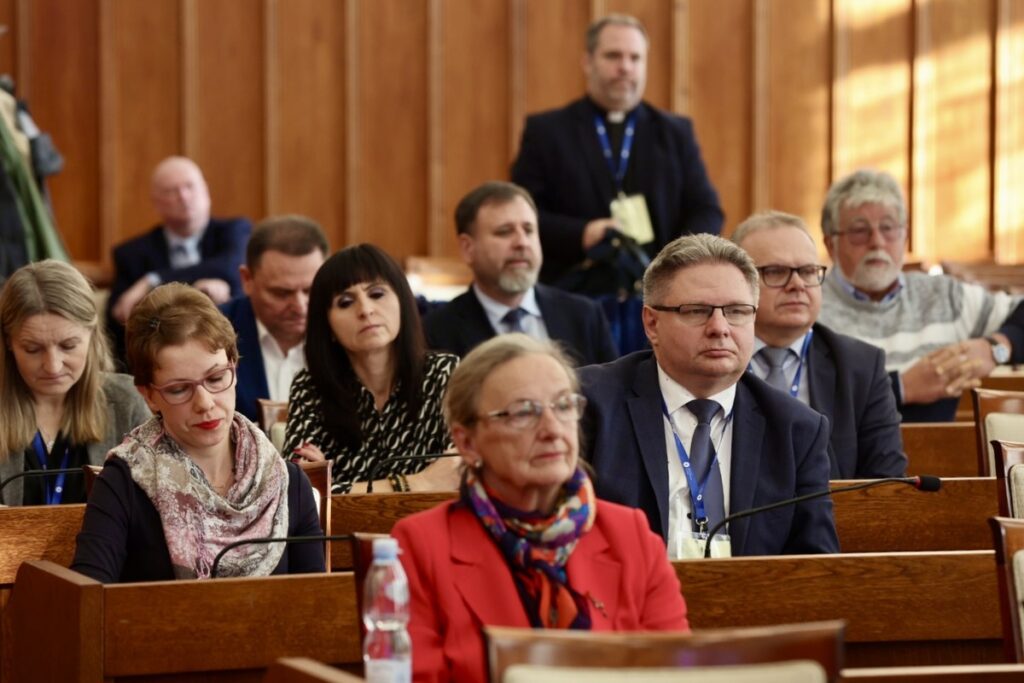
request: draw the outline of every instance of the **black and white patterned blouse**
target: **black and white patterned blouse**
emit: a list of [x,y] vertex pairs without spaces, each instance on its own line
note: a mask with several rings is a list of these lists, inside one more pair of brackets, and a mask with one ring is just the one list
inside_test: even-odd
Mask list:
[[[371,470],[378,461],[397,456],[444,452],[452,445],[442,412],[442,400],[450,376],[459,360],[454,354],[428,353],[424,367],[423,402],[418,418],[412,423],[408,417],[406,404],[393,391],[380,413],[376,410],[372,393],[361,385],[357,405],[353,407],[359,415],[362,435],[362,446],[356,451],[339,445],[323,426],[321,398],[307,370],[302,370],[295,377],[290,390],[288,414],[283,452],[286,457],[303,444],[311,443],[319,447],[326,457],[333,460],[332,472],[335,492],[348,493],[352,483],[367,480]],[[407,461],[379,468],[376,478],[382,478],[392,474],[412,474],[425,468],[430,463],[425,461]]]

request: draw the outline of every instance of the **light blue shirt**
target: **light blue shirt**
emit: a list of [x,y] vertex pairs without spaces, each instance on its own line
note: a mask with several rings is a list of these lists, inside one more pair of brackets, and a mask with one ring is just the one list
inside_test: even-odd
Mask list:
[[[535,290],[532,286],[524,295],[518,307],[526,312],[520,322],[524,331],[528,336],[545,341],[550,338],[535,296]],[[497,334],[504,334],[512,331],[506,323],[501,321],[512,308],[489,297],[474,283],[472,287],[474,293],[484,310],[489,322]]]

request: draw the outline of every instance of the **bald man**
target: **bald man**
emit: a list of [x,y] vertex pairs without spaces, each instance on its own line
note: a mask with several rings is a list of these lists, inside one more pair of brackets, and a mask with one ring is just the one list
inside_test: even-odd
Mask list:
[[246,218],[218,219],[210,217],[210,196],[203,174],[194,162],[184,157],[174,156],[159,162],[152,175],[150,197],[161,222],[145,234],[118,245],[113,252],[115,278],[108,305],[108,322],[118,350],[123,349],[123,325],[135,304],[158,284],[174,281],[189,283],[208,294],[215,303],[221,304],[242,293],[238,267],[244,263],[246,244],[252,228]]

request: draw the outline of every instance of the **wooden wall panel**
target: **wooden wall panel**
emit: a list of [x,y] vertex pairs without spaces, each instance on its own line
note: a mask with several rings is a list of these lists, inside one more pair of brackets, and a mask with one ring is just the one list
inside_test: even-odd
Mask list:
[[822,199],[829,186],[830,154],[830,130],[829,89],[831,74],[831,39],[830,10],[828,0],[761,0],[765,10],[759,14],[757,34],[763,37],[756,43],[758,83],[755,91],[754,128],[758,133],[752,172],[755,179],[754,210],[776,209],[802,216],[817,241],[821,242],[818,226]]
[[267,15],[266,106],[267,143],[266,172],[267,214],[301,213],[321,222],[333,250],[346,245],[345,222],[345,109],[345,8],[341,3],[316,0],[271,1]]
[[18,94],[29,101],[34,118],[41,129],[49,133],[65,160],[63,171],[49,180],[48,188],[51,193],[56,221],[71,254],[78,259],[97,261],[109,257],[100,236],[101,229],[99,168],[99,116],[98,95],[100,86],[98,12],[98,0],[68,3],[57,0],[37,0],[29,4],[19,3],[18,30],[7,33],[19,37]]
[[917,4],[915,72],[914,84],[913,231],[917,254],[932,261],[948,258],[967,261],[983,259],[991,254],[990,227],[990,106],[992,62],[992,3],[987,1],[965,2],[958,0],[919,0]]
[[832,175],[834,180],[863,166],[888,171],[907,190],[910,180],[911,65],[912,45],[912,0],[834,0],[833,151]]
[[1024,263],[1024,163],[1024,49],[1024,0],[999,0],[998,6],[995,64],[996,80],[994,134],[994,254],[997,260],[1004,263]]
[[431,134],[443,173],[436,220],[431,225],[430,254],[455,253],[453,213],[459,199],[473,187],[486,180],[507,178],[511,161],[510,150],[506,142],[510,137],[510,100],[509,79],[511,50],[508,17],[509,8],[506,0],[489,0],[476,4],[474,13],[470,13],[450,2],[441,2],[439,15],[442,49],[440,57],[441,79],[431,84],[440,98],[439,118],[432,118]]
[[692,115],[704,160],[726,216],[724,234],[728,233],[751,212],[752,202],[751,150],[753,142],[752,131],[752,53],[753,21],[752,4],[746,0],[722,0],[714,3],[695,2],[690,4],[691,98]]
[[108,186],[112,194],[102,199],[113,203],[112,212],[116,226],[115,243],[141,233],[157,221],[149,197],[150,176],[153,168],[162,158],[183,152],[181,53],[182,41],[180,4],[174,0],[151,0],[141,3],[124,0],[106,0],[110,12],[108,20],[111,33],[101,49],[109,50],[110,71],[102,74],[102,78],[110,80],[110,99],[103,117],[112,137],[101,141],[110,157]]
[[354,60],[348,64],[349,76],[356,89],[357,99],[348,101],[348,113],[358,106],[358,127],[349,129],[350,168],[356,175],[349,176],[347,186],[350,203],[359,194],[358,208],[346,228],[349,243],[372,241],[400,260],[409,255],[426,253],[426,225],[429,213],[427,201],[428,174],[427,153],[427,57],[428,3],[393,0],[351,1],[355,23],[348,39],[355,41],[356,52]]
[[585,84],[581,62],[585,51],[584,34],[590,20],[587,4],[582,2],[551,2],[547,0],[527,0],[523,18],[525,73],[523,99],[523,109],[528,114],[561,106],[585,93]]
[[194,32],[195,45],[185,45],[184,97],[185,115],[184,126],[185,152],[200,165],[208,179],[214,214],[224,216],[246,215],[256,220],[265,216],[264,189],[264,45],[263,0],[203,0],[195,3],[194,25],[185,25],[186,35]]
[[18,19],[18,5],[17,0],[0,0],[0,40],[0,74],[7,74],[17,79],[17,55],[19,44],[19,37],[18,33],[20,26]]

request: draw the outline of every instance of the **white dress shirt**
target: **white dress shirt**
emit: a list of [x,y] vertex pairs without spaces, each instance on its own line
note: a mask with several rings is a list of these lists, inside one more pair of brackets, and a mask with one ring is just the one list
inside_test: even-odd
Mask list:
[[[674,560],[681,557],[680,547],[682,539],[691,537],[693,530],[690,516],[692,508],[689,486],[675,443],[672,427],[667,419],[663,417],[668,473],[668,494],[669,516],[667,537],[669,557]],[[732,413],[737,387],[733,384],[727,389],[708,398],[719,403],[721,408],[711,420],[712,442],[717,453],[717,462],[721,475],[723,491],[724,514],[728,516],[730,508],[730,494],[731,450],[733,430]],[[689,454],[693,434],[697,426],[697,419],[685,405],[697,397],[676,382],[658,365],[659,385],[664,402],[681,442]]]
[[292,380],[299,371],[306,368],[306,359],[304,353],[304,342],[291,348],[287,353],[283,353],[277,342],[264,325],[257,318],[256,323],[262,358],[266,375],[270,401],[288,401]]

